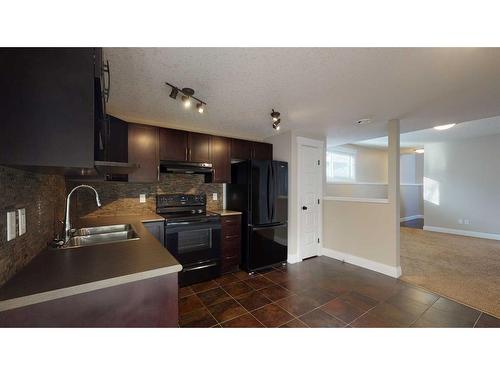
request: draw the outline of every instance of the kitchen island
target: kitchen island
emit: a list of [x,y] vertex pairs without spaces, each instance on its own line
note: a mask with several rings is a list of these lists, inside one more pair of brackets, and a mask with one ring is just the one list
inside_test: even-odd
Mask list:
[[76,222],[76,228],[120,224],[131,224],[140,239],[127,241],[87,246],[73,249],[60,249],[48,248],[44,250],[0,289],[0,327],[176,327],[178,319],[178,293],[177,274],[183,268],[161,243],[145,228],[144,223],[165,220],[160,216],[153,213],[139,216],[107,216],[81,219]]

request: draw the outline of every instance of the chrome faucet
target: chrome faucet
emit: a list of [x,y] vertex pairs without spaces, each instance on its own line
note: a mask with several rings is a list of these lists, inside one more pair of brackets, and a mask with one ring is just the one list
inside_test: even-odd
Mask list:
[[71,230],[70,215],[69,210],[70,212],[70,199],[73,192],[80,188],[88,188],[94,191],[96,198],[96,203],[98,207],[101,207],[101,205],[98,193],[95,188],[91,187],[93,186],[83,184],[83,185],[76,186],[76,187],[71,190],[66,199],[66,206],[65,227],[65,244],[69,241]]

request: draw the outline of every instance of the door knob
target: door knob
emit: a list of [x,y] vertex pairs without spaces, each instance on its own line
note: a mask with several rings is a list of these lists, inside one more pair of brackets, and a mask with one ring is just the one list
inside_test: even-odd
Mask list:
[[307,207],[306,206],[302,206],[302,210],[307,210]]

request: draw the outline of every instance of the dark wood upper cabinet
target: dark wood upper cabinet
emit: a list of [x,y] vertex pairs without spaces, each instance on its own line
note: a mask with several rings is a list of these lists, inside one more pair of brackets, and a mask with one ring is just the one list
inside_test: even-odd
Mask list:
[[265,160],[272,160],[273,156],[272,151],[272,144],[260,142],[254,142],[245,140],[237,139],[231,139],[231,159],[236,160],[246,160],[250,159]]
[[180,161],[188,161],[188,132],[180,130],[163,128],[159,128],[159,140],[160,158],[161,160]]
[[109,115],[109,124],[106,154],[107,154],[105,161],[120,162],[128,163],[128,123],[118,118]]
[[92,168],[94,164],[94,48],[0,48],[0,79],[2,116],[0,130],[0,164],[42,167],[61,167]]
[[252,142],[252,159],[261,160],[272,160],[273,158],[273,153],[272,144],[260,142]]
[[210,135],[199,133],[189,133],[188,138],[188,161],[192,162],[209,163],[210,161]]
[[253,142],[239,139],[233,139],[235,138],[231,139],[231,159],[240,160],[246,160],[251,159],[252,153],[252,143]]
[[213,165],[214,170],[213,181],[215,183],[231,183],[231,139],[223,137],[215,136],[211,136],[211,162]]
[[139,165],[139,168],[133,172],[129,174],[128,178],[129,182],[156,182],[159,178],[159,158],[158,135],[159,130],[165,130],[152,126],[133,124],[128,124],[128,158],[130,163],[134,163]]

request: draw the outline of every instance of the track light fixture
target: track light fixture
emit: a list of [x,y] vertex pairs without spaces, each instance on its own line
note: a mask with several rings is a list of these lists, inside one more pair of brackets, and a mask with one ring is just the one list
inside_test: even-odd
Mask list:
[[271,115],[273,122],[273,129],[278,130],[280,129],[280,121],[281,123],[280,117],[280,113],[272,109]]
[[204,106],[206,106],[205,102],[193,96],[195,92],[192,88],[185,88],[181,89],[167,82],[164,83],[171,88],[171,92],[169,96],[176,101],[179,92],[182,92],[181,100],[185,108],[191,107],[192,100],[198,102],[196,105],[197,110],[201,115],[204,111]]
[[177,97],[179,90],[177,88],[173,87],[169,96],[173,99],[175,100]]
[[189,108],[191,104],[191,102],[188,96],[184,95],[183,95],[181,99],[183,103],[185,108]]

